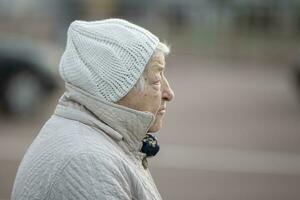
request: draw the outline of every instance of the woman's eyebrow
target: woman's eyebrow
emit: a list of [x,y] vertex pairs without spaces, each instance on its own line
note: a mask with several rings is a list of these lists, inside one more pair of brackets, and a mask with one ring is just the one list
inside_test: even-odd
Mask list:
[[164,71],[165,70],[165,66],[161,64],[157,63],[153,64],[153,66],[154,67],[159,71]]
[[157,69],[160,71],[164,71],[165,67],[162,65],[157,65]]

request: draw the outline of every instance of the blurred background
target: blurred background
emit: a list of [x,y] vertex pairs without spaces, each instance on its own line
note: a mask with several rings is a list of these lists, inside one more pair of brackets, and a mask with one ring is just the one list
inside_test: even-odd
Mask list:
[[26,150],[44,123],[52,114],[58,99],[62,95],[64,88],[63,83],[58,75],[58,64],[66,42],[66,34],[69,23],[75,19],[88,20],[98,20],[111,17],[119,17],[129,20],[150,30],[171,45],[172,53],[167,59],[167,74],[176,96],[174,102],[170,103],[163,128],[157,135],[161,144],[161,153],[149,162],[153,176],[164,199],[181,200],[300,200],[300,51],[300,0],[158,0],[0,0],[0,7],[0,200],[9,199],[17,168]]

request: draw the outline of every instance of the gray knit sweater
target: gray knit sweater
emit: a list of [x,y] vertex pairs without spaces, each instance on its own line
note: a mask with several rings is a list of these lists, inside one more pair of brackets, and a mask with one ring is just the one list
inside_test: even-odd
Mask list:
[[148,170],[144,168],[142,164],[145,154],[139,152],[142,144],[142,139],[146,134],[154,119],[153,115],[149,113],[135,111],[115,104],[106,103],[99,100],[71,85],[67,85],[67,91],[61,99],[54,114],[45,124],[27,151],[19,167],[12,192],[11,200],[46,200],[83,199],[94,200],[98,199],[121,200],[127,200],[131,199],[140,200],[152,200],[161,199],[158,191]]

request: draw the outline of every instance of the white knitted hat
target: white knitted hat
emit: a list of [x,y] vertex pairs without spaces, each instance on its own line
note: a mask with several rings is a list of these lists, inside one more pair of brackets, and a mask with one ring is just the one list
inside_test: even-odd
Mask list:
[[106,19],[106,20],[87,22],[88,21],[76,21],[72,22],[68,30],[68,36],[66,48],[60,62],[60,74],[64,81],[78,87],[91,94],[97,97],[110,102],[116,102],[127,94],[136,83],[144,70],[147,63],[151,57],[159,42],[158,38],[147,30],[124,20],[118,19]]

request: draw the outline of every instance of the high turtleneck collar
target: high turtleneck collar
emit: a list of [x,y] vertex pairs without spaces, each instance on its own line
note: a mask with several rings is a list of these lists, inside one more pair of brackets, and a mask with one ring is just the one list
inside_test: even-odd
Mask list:
[[135,151],[139,152],[142,146],[142,142],[154,120],[154,115],[149,112],[144,112],[138,111],[116,104],[107,102],[97,98],[73,85],[66,83],[66,91],[59,101],[59,102],[54,114],[67,118],[79,121],[85,124],[90,125],[103,131],[114,139],[117,140],[123,140],[127,146],[129,151]]

